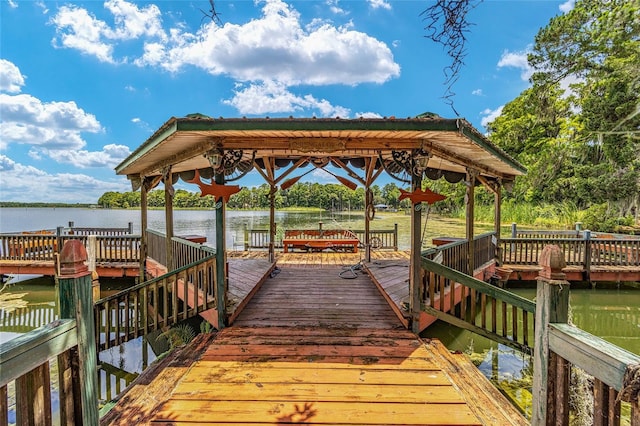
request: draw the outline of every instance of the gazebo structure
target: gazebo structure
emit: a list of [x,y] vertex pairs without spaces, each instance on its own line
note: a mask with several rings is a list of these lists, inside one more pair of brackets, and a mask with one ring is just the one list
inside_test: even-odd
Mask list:
[[[128,176],[134,190],[141,189],[142,263],[146,257],[147,193],[162,181],[165,192],[167,250],[166,255],[167,267],[171,271],[173,263],[170,242],[173,235],[173,186],[178,179],[199,184],[203,193],[215,195],[216,201],[216,263],[223,266],[226,261],[225,220],[225,202],[240,188],[236,184],[249,171],[256,170],[271,188],[269,258],[274,261],[275,219],[274,196],[280,187],[286,187],[300,176],[300,168],[311,166],[325,169],[329,164],[337,169],[336,178],[347,186],[361,185],[365,189],[366,199],[364,254],[365,260],[370,260],[369,227],[374,211],[371,187],[382,173],[387,173],[411,186],[411,255],[409,285],[411,315],[416,316],[420,310],[417,285],[420,271],[421,202],[427,200],[421,189],[423,180],[443,178],[450,182],[464,182],[466,186],[466,238],[473,245],[474,227],[474,188],[481,183],[495,194],[495,238],[500,239],[500,208],[502,188],[513,183],[516,176],[524,174],[525,170],[520,164],[492,143],[463,119],[445,119],[428,113],[404,119],[392,117],[375,119],[262,118],[212,118],[196,113],[183,118],[171,118],[115,169],[118,174]],[[217,268],[217,283],[226,283],[225,268]],[[219,323],[223,324],[224,300],[218,302]],[[468,257],[468,271],[474,271],[473,256]]]

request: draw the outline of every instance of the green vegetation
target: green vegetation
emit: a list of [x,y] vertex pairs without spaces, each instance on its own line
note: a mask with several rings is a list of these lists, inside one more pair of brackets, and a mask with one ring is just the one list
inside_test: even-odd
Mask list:
[[[364,201],[365,193],[364,188],[360,187],[353,191],[340,184],[296,183],[288,189],[275,193],[275,207],[279,210],[318,210],[364,210]],[[228,208],[252,210],[269,208],[270,185],[264,184],[257,187],[244,187],[236,194],[232,196],[227,205]],[[140,206],[140,192],[134,192],[120,193],[116,192],[107,192],[101,196],[98,202],[99,206],[106,208],[131,208]],[[197,193],[179,189],[175,191],[173,206],[177,208],[215,208],[215,203],[212,196],[202,197]],[[409,200],[397,201],[400,193],[397,186],[392,183],[381,188],[375,184],[372,188],[375,204],[385,204],[393,208],[409,208]],[[153,190],[148,193],[148,207],[164,207],[164,190]]]
[[640,19],[640,3],[621,0],[576,1],[574,10],[556,17],[536,35],[533,51],[529,56],[529,64],[535,71],[531,80],[533,85],[504,107],[501,115],[489,125],[490,138],[528,168],[528,175],[517,180],[514,191],[507,199],[522,205],[524,209],[567,211],[566,206],[584,216],[583,220],[591,229],[608,230],[631,225],[640,213],[640,64]]

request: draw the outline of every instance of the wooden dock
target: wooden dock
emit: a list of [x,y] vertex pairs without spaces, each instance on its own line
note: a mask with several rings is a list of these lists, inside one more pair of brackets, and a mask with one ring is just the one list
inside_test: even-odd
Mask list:
[[106,425],[245,424],[445,424],[483,425],[528,423],[464,355],[452,354],[436,340],[423,340],[406,330],[368,276],[359,270],[353,279],[340,278],[343,266],[316,268],[281,265],[278,274],[266,281],[231,326],[216,334],[200,335],[190,344],[154,365],[135,381],[100,423]]

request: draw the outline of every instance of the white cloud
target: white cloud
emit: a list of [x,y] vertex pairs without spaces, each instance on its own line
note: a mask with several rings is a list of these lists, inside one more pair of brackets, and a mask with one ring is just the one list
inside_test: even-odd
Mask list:
[[306,84],[315,85],[338,84],[354,85],[365,82],[383,83],[400,75],[400,66],[394,62],[392,53],[386,44],[364,33],[325,23],[311,30],[302,28],[299,13],[280,0],[267,0],[263,8],[261,17],[240,25],[228,23],[221,27],[209,22],[195,35],[174,30],[167,46],[157,43],[146,43],[144,55],[136,63],[140,65],[159,66],[174,73],[188,64],[205,70],[213,75],[228,75],[239,81],[258,81],[275,80],[290,85]]
[[14,143],[38,146],[52,150],[57,149],[79,149],[84,147],[85,143],[81,136],[82,132],[98,133],[103,130],[94,115],[86,113],[73,102],[56,102],[44,103],[31,95],[23,94],[16,95],[0,94],[0,132],[1,140],[0,145],[6,145]]
[[8,60],[0,59],[0,92],[16,93],[20,93],[22,87],[25,83],[25,79],[17,66]]
[[311,95],[298,96],[290,92],[286,86],[280,83],[268,81],[267,82],[251,84],[247,86],[238,86],[233,98],[223,101],[225,104],[233,106],[242,114],[248,114],[263,115],[268,113],[285,112],[292,113],[302,111],[306,109],[319,111],[320,115],[324,117],[348,117],[350,112],[347,108],[332,105],[326,100],[319,100]]
[[504,105],[501,106],[494,110],[489,109],[485,109],[481,114],[483,116],[481,122],[482,126],[486,127],[487,125],[493,121],[499,116],[500,116],[502,111],[504,107]]
[[506,67],[510,67],[517,68],[521,70],[521,76],[522,80],[528,81],[533,73],[533,69],[529,65],[527,59],[528,51],[518,52],[514,52],[504,51],[497,65],[499,68]]
[[311,177],[311,181],[315,183],[320,181],[323,182],[335,182],[335,177],[334,177],[325,170],[323,169],[319,169],[319,168],[310,173]]
[[[327,21],[315,19],[305,27],[297,10],[280,0],[265,0],[262,4],[261,16],[242,24],[227,23],[220,27],[214,22],[207,22],[194,34],[187,32],[184,25],[179,24],[164,32],[161,26],[160,13],[156,6],[151,5],[141,9],[131,3],[121,0],[109,0],[104,7],[115,17],[112,25],[97,19],[84,9],[73,6],[62,6],[52,21],[57,29],[56,44],[93,55],[103,62],[117,63],[131,60],[117,56],[118,42],[135,39],[143,41],[143,49],[139,57],[130,61],[139,66],[158,67],[173,73],[187,67],[196,67],[214,76],[225,75],[248,85],[236,91],[233,98],[222,102],[237,108],[241,114],[283,113],[311,109],[324,116],[348,116],[349,109],[332,105],[326,100],[319,100],[310,95],[298,96],[291,94],[290,87],[301,85],[357,85],[363,83],[383,83],[400,75],[400,66],[395,62],[390,48],[383,42],[365,33],[353,30],[353,23],[337,26]],[[327,5],[336,8],[333,13],[341,13],[337,0],[327,0]],[[384,2],[378,0],[375,7],[386,7]]]
[[0,149],[5,149],[11,144],[30,145],[29,155],[32,159],[39,160],[46,156],[59,163],[71,164],[76,167],[84,168],[91,167],[114,167],[131,153],[127,146],[111,144],[105,146],[99,151],[89,151],[85,149],[86,143],[81,133],[98,133],[104,131],[95,116],[86,112],[77,106],[75,102],[53,102],[45,103],[28,94],[9,95],[0,93]]
[[369,5],[374,9],[378,9],[383,8],[381,9],[391,10],[391,5],[387,2],[384,0],[368,0]]
[[476,89],[472,91],[472,95],[479,96],[483,96],[483,92],[482,89]]
[[140,10],[135,4],[120,0],[109,0],[103,5],[113,15],[114,25],[112,26],[96,18],[85,9],[73,5],[60,7],[51,22],[56,28],[57,37],[53,41],[54,46],[76,49],[86,54],[94,56],[103,62],[112,63],[117,63],[113,56],[115,42],[136,39],[142,37],[157,38],[161,40],[166,40],[166,35],[162,28],[159,9],[153,4]]
[[[50,174],[35,167],[17,163],[5,155],[0,154],[0,198],[4,201],[29,202],[35,199],[42,202],[95,203],[102,194],[108,191],[126,192],[130,190],[130,186],[125,178],[119,177],[111,181],[103,181],[87,175],[66,173]],[[34,188],[34,181],[38,181],[37,188]],[[25,179],[26,175],[30,179]]]
[[575,5],[575,0],[567,0],[559,6],[560,11],[566,14],[567,13],[573,9]]
[[102,151],[72,150],[64,150],[48,151],[48,155],[57,162],[62,163],[71,164],[79,168],[86,168],[105,167],[114,168],[131,153],[129,147],[122,145],[110,144],[103,147]]
[[339,6],[339,0],[327,0],[326,3],[332,13],[338,15],[346,15],[349,13],[343,9]]
[[8,3],[10,7],[15,9],[16,7],[17,9],[18,5],[14,0],[8,0]]

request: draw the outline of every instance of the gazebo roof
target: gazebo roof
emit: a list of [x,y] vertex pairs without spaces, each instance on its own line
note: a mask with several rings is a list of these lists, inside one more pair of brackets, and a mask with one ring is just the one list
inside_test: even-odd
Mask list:
[[415,153],[417,149],[429,154],[428,169],[440,173],[464,174],[470,168],[487,178],[510,181],[526,172],[524,167],[485,137],[464,119],[446,119],[426,114],[413,118],[367,118],[351,119],[329,118],[211,118],[196,113],[183,118],[172,117],[116,168],[117,174],[126,175],[134,181],[147,177],[160,176],[165,167],[170,166],[173,173],[189,172],[210,167],[206,154],[214,150],[250,153],[251,164],[262,169],[271,164],[281,167],[305,159],[318,162],[336,161],[361,165],[357,159],[368,159],[370,164],[388,165],[402,152]]

